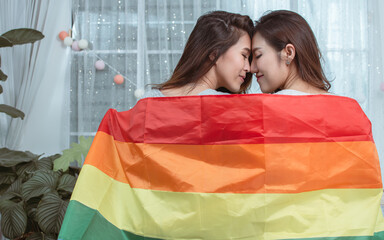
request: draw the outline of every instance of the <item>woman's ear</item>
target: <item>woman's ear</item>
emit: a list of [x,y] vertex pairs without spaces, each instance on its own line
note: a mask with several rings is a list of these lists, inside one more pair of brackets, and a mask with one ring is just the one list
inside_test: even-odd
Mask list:
[[291,62],[292,62],[295,57],[295,49],[294,45],[289,43],[285,47],[282,51],[283,51],[285,57],[286,65],[289,66]]
[[213,61],[216,59],[218,52],[217,54],[217,50],[214,50],[214,51],[210,53],[209,58],[212,62]]

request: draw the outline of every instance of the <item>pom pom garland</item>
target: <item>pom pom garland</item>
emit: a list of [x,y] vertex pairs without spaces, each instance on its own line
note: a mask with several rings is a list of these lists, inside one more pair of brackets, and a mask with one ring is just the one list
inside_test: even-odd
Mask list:
[[105,64],[103,60],[99,60],[95,62],[95,68],[98,70],[104,70],[105,66]]
[[114,80],[114,82],[118,85],[120,85],[124,83],[124,77],[122,75],[118,74],[119,75],[115,75]]
[[61,31],[59,34],[59,38],[63,41],[65,38],[69,36],[69,34],[65,31]]
[[78,45],[80,49],[87,49],[88,47],[88,41],[84,39],[80,39],[82,40],[79,40]]
[[73,42],[73,39],[72,38],[68,36],[68,38],[67,36],[64,40],[64,44],[67,46],[71,46]]

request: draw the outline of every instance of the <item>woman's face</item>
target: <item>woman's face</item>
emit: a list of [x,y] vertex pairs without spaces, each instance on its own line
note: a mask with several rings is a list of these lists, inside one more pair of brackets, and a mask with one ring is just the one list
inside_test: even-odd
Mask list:
[[263,93],[273,93],[284,85],[288,78],[289,73],[289,69],[285,63],[281,56],[281,52],[277,52],[273,47],[269,45],[263,37],[257,32],[252,39],[252,49],[253,57],[251,65],[251,72],[255,74],[260,88]]
[[216,63],[215,69],[217,82],[217,87],[224,87],[230,91],[234,93],[239,92],[241,84],[243,83],[246,76],[246,73],[250,71],[249,57],[251,52],[251,40],[248,34],[244,32],[236,44],[232,46],[223,54],[219,57]]

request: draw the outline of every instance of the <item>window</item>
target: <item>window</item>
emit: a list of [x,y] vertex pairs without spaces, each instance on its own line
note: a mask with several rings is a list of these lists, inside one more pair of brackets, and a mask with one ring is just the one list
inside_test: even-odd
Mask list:
[[[119,111],[127,110],[134,106],[137,100],[134,94],[135,90],[145,88],[148,84],[163,82],[169,78],[181,55],[187,38],[192,30],[197,19],[202,13],[220,8],[220,1],[184,0],[177,1],[169,0],[164,1],[150,0],[105,1],[101,0],[95,1],[88,0],[84,1],[74,0],[73,9],[73,38],[79,40],[83,38],[88,40],[90,44],[90,50],[84,51],[72,51],[71,75],[70,141],[75,142],[79,136],[94,136],[102,118],[109,108],[115,108]],[[124,84],[116,85],[113,81],[113,76],[119,73],[126,77]],[[107,65],[105,69],[101,71],[95,70],[94,63],[101,58]]]

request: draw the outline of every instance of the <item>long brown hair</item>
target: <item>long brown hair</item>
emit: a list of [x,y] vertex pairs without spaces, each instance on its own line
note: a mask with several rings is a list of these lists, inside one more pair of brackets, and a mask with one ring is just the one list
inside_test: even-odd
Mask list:
[[328,91],[331,86],[330,82],[326,79],[324,72],[321,65],[321,54],[315,37],[309,25],[305,19],[295,12],[284,10],[278,10],[276,11],[272,11],[265,15],[255,22],[254,34],[259,33],[275,50],[279,52],[289,44],[294,45],[296,52],[294,60],[300,76],[303,80],[316,87]]
[[[221,11],[214,11],[202,15],[198,20],[187,42],[182,55],[170,79],[164,83],[155,85],[155,88],[162,89],[170,89],[184,86],[191,83],[194,84],[212,68],[220,56],[228,50],[232,45],[236,44],[239,39],[242,35],[244,30],[252,39],[253,25],[252,20],[247,16]],[[245,79],[240,88],[239,93],[245,93],[251,83],[252,77],[252,73],[247,73]],[[226,89],[221,88],[217,90],[230,92]],[[210,56],[215,56],[212,60]]]

